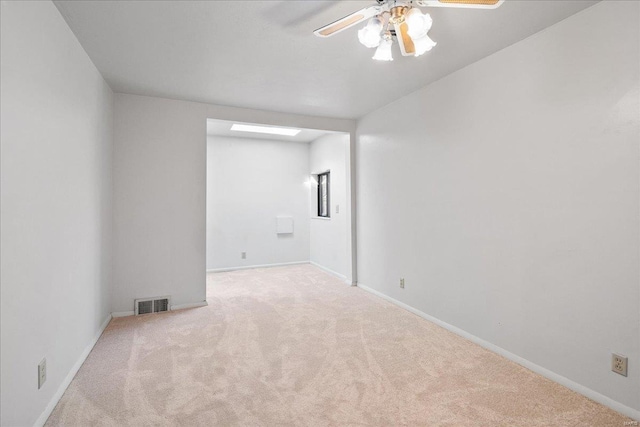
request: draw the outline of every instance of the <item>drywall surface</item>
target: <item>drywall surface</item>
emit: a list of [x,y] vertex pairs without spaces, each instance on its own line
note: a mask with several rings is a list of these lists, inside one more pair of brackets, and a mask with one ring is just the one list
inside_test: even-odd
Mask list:
[[313,175],[330,170],[330,219],[317,217],[317,183],[312,182],[310,194],[311,204],[311,218],[310,261],[329,270],[346,279],[350,276],[349,262],[347,250],[351,236],[347,228],[349,217],[349,212],[347,204],[348,166],[349,134],[332,134],[320,138],[310,143],[309,163],[310,167],[309,172]]
[[[309,206],[308,202],[309,174],[309,143],[242,138],[223,136],[209,136],[207,146],[207,270],[309,261]],[[276,220],[278,216],[293,218],[293,234],[276,234]],[[241,252],[246,253],[246,258],[242,259]]]
[[206,251],[206,150],[207,141],[206,122],[207,118],[262,124],[350,132],[356,127],[353,121],[311,117],[227,107],[133,95],[116,94],[114,117],[114,263],[113,312],[132,312],[135,298],[162,295],[172,295],[172,305],[194,304],[205,300]]
[[[389,296],[636,410],[640,409],[639,146],[640,135],[639,82],[639,2],[605,1],[360,119],[357,140],[357,183],[358,281]],[[629,356],[629,377],[625,378],[610,371],[611,352]],[[406,289],[399,288],[399,278],[405,277]]]
[[114,265],[113,312],[134,311],[134,299],[170,295],[172,306],[205,301],[204,250],[205,222],[205,196],[204,189],[206,154],[206,118],[193,113],[186,103],[116,94],[114,128]]
[[[54,5],[49,2],[1,2],[1,9],[1,203],[0,239],[1,249],[1,426],[31,426],[37,421],[50,404],[109,316],[111,271],[112,117],[113,94],[82,48]],[[44,357],[47,361],[47,380],[38,391],[37,366]]]

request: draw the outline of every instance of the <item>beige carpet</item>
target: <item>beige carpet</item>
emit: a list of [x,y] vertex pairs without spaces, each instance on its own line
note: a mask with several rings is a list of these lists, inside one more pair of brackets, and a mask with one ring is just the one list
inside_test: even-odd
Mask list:
[[208,278],[208,307],[152,315],[113,319],[50,417],[46,425],[87,426],[400,426],[623,426],[627,418],[360,289],[349,287],[311,265],[212,274]]

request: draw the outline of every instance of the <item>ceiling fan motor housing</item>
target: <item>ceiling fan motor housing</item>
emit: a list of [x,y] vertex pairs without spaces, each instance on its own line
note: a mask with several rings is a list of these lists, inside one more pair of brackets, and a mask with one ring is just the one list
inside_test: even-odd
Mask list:
[[390,9],[391,18],[390,16],[390,22],[394,24],[400,24],[404,21],[405,15],[408,9],[408,7],[404,6],[395,6]]

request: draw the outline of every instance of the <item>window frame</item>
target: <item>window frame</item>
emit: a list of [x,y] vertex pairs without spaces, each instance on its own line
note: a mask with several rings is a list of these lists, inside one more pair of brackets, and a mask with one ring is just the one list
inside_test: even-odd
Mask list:
[[[330,199],[330,171],[326,171],[318,174],[317,177],[317,216],[320,218],[331,218]],[[326,177],[326,215],[322,215],[322,204],[323,192],[321,183],[322,181],[322,177]]]

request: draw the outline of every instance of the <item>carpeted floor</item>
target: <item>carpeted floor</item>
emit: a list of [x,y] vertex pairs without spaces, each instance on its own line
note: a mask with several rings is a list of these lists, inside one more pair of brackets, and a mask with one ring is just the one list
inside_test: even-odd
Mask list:
[[208,307],[145,316],[113,319],[46,423],[50,426],[357,426],[623,426],[627,418],[358,288],[353,288],[310,265],[216,273],[208,276]]

